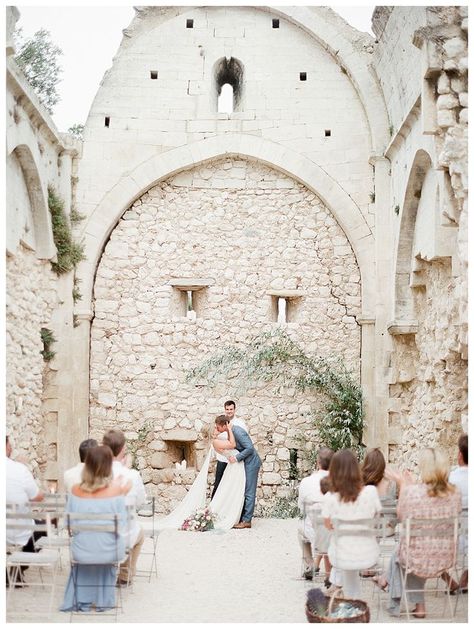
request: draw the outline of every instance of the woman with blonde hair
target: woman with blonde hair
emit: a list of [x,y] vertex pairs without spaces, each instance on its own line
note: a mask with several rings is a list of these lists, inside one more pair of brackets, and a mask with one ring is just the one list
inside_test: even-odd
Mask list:
[[[378,578],[376,582],[383,589],[388,588],[390,594],[389,613],[394,616],[400,616],[400,603],[403,592],[400,565],[405,566],[409,554],[411,571],[407,578],[407,590],[421,590],[416,592],[408,592],[408,600],[416,605],[412,612],[415,618],[424,618],[426,614],[423,589],[426,578],[438,576],[445,570],[455,553],[453,538],[447,534],[446,539],[427,535],[412,537],[409,549],[403,539],[391,558],[387,575]],[[449,483],[449,462],[445,454],[432,448],[428,448],[420,452],[418,465],[421,483],[414,483],[409,472],[399,476],[400,492],[397,511],[398,517],[401,522],[409,518],[442,519],[456,516],[461,510],[461,495],[455,486]]]
[[66,507],[66,513],[83,514],[104,514],[104,520],[94,520],[94,522],[108,524],[114,522],[114,516],[118,515],[121,535],[109,532],[79,530],[74,533],[74,524],[89,523],[87,519],[83,521],[74,521],[72,526],[73,534],[71,545],[72,557],[78,562],[72,566],[60,611],[89,611],[93,605],[98,611],[115,607],[115,588],[118,570],[111,564],[122,561],[125,556],[125,539],[127,515],[124,497],[131,488],[131,480],[124,485],[119,484],[122,479],[113,480],[112,471],[113,454],[109,447],[104,445],[89,448],[86,453],[81,483],[73,486]]

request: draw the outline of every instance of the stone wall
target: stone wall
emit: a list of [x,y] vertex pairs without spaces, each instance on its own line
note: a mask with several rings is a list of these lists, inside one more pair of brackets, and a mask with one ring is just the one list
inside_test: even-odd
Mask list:
[[[467,7],[419,7],[412,9],[394,7],[392,11],[380,15],[380,45],[376,55],[376,69],[385,93],[390,120],[398,120],[387,154],[391,161],[391,223],[393,250],[394,297],[393,310],[395,319],[391,331],[393,335],[389,374],[390,392],[389,410],[390,444],[390,460],[414,470],[420,448],[424,446],[440,447],[449,451],[454,463],[458,434],[467,428],[467,98]],[[411,250],[404,295],[399,294],[401,245]],[[411,25],[420,24],[414,32],[403,28],[409,13],[415,11],[418,18]],[[419,74],[403,72],[407,64],[419,68]],[[405,299],[404,308],[397,310],[400,298]],[[404,63],[392,62],[403,53]],[[403,216],[412,211],[412,220],[407,222]],[[417,158],[421,151],[428,166]],[[410,189],[417,176],[420,181]],[[401,87],[398,94],[393,86]]]
[[[322,399],[266,387],[238,391],[233,381],[214,389],[184,382],[185,371],[228,345],[242,346],[252,334],[277,328],[275,298],[267,291],[299,291],[301,296],[291,300],[285,329],[309,353],[325,356],[341,356],[358,378],[360,351],[360,330],[355,318],[360,312],[360,277],[352,250],[338,224],[318,197],[303,186],[279,172],[250,161],[228,157],[185,172],[150,189],[126,212],[112,233],[98,268],[95,286],[95,317],[92,324],[91,357],[91,431],[98,437],[108,428],[119,424],[133,440],[139,428],[149,423],[151,430],[144,446],[139,449],[138,464],[144,479],[160,497],[160,508],[167,510],[168,501],[181,498],[186,484],[194,479],[193,469],[182,477],[171,470],[176,460],[176,442],[187,440],[197,450],[190,457],[192,467],[199,468],[207,447],[208,428],[226,398],[237,398],[238,414],[245,418],[264,464],[258,499],[268,498],[289,481],[289,448],[301,449],[296,436],[311,433],[310,408],[319,408]],[[196,318],[187,318],[183,293],[169,283],[176,278],[207,278],[208,287],[194,293]]]
[[[59,280],[52,270],[51,264],[56,258],[56,254],[47,199],[50,184],[64,201],[66,214],[70,211],[72,196],[72,160],[78,149],[77,143],[67,134],[59,134],[49,114],[40,102],[13,58],[14,48],[12,33],[20,13],[13,7],[7,7],[6,120],[6,166],[7,172],[6,217],[7,225],[5,242],[6,247],[6,430],[12,441],[14,458],[20,457],[29,464],[38,480],[49,481],[57,480],[58,418],[61,408],[68,404],[58,389],[58,383],[64,376],[65,357],[71,354],[65,332],[72,323],[72,275]],[[52,330],[57,341],[51,349],[56,353],[55,359],[46,365],[41,354],[42,346],[41,327]]]
[[20,456],[29,461],[37,477],[41,477],[47,460],[56,454],[48,451],[49,442],[45,439],[42,406],[44,379],[48,377],[48,372],[40,352],[42,348],[40,333],[42,327],[49,327],[52,312],[57,303],[54,275],[48,262],[38,260],[34,252],[20,245],[16,256],[8,256],[6,262],[6,283],[7,287],[6,302],[6,433],[11,436],[15,447],[15,456]]
[[[127,29],[111,69],[106,73],[90,110],[84,134],[84,151],[79,173],[78,200],[82,212],[88,215],[121,177],[152,156],[211,137],[232,133],[259,137],[302,154],[320,166],[346,190],[363,212],[370,227],[375,223],[369,196],[373,189],[373,173],[367,159],[370,148],[370,133],[360,97],[338,57],[332,56],[318,40],[292,20],[261,7],[234,7],[140,7],[134,20]],[[217,113],[215,66],[224,57],[233,57],[243,65],[243,96],[240,104],[233,113]],[[362,46],[373,42],[369,36],[358,33],[339,18],[337,25],[337,48],[353,40],[362,63],[368,63],[371,57]],[[327,16],[328,10],[323,6],[313,10]],[[279,18],[279,28],[272,28],[273,18]],[[193,20],[193,28],[186,28],[187,19]],[[306,73],[306,81],[299,80],[302,72]],[[151,70],[157,73],[157,79],[151,79]]]

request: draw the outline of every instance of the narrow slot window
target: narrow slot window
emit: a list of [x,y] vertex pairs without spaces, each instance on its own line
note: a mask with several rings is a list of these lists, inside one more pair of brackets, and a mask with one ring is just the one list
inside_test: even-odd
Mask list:
[[110,125],[110,118],[109,116],[105,116],[104,122],[104,126],[108,128]]
[[325,137],[330,137],[331,135],[331,130],[325,130]]
[[279,297],[278,299],[277,306],[278,310],[277,317],[277,322],[280,323],[286,323],[287,321],[287,299],[283,297]]
[[279,19],[272,19],[272,28],[274,29],[278,29],[279,27]]
[[158,79],[158,71],[154,70],[153,70],[151,71],[150,72],[150,78],[154,80]]
[[289,450],[290,455],[289,466],[289,480],[298,480],[298,450],[293,448]]
[[218,113],[233,113],[234,95],[234,91],[232,85],[228,83],[222,85],[220,94],[218,96]]
[[192,19],[187,19],[186,22],[186,28],[193,28],[194,26],[194,20]]
[[306,81],[307,79],[307,73],[305,72],[300,72],[300,81]]

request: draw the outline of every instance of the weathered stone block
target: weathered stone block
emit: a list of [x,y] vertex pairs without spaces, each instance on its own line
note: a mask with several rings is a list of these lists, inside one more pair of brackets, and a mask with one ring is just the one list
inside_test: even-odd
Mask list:
[[277,485],[281,484],[281,478],[280,474],[275,473],[271,472],[263,472],[262,475],[262,484],[267,485]]
[[152,468],[157,469],[161,469],[168,468],[172,466],[172,462],[171,458],[167,453],[163,452],[155,452],[152,456],[150,460],[150,464]]
[[190,429],[177,428],[172,430],[166,430],[160,433],[160,437],[165,441],[181,441],[185,442],[196,441],[198,437],[198,433],[194,430]]

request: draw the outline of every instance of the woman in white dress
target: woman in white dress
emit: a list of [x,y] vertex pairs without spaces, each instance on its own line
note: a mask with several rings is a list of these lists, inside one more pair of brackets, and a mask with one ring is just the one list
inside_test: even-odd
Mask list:
[[[157,529],[179,529],[186,518],[192,514],[195,510],[206,506],[206,500],[207,480],[209,465],[214,452],[218,451],[228,458],[237,454],[235,439],[228,419],[224,416],[217,416],[215,429],[218,433],[227,432],[227,439],[217,438],[216,432],[213,432],[211,444],[208,454],[199,473],[190,489],[184,498],[170,514],[157,523]],[[221,481],[209,507],[216,517],[215,529],[229,530],[239,521],[244,502],[245,480],[245,467],[243,462],[236,462],[227,464]]]
[[[356,457],[352,451],[345,449],[336,453],[332,458],[329,469],[329,477],[332,489],[324,497],[322,505],[322,514],[327,529],[333,530],[332,519],[348,520],[373,519],[382,508],[376,487],[371,485],[364,486],[361,471]],[[336,540],[332,534],[327,552],[333,568],[331,574],[331,582],[338,585],[341,578],[345,597],[351,598],[360,598],[361,594],[359,578],[359,570],[366,570],[376,564],[379,556],[379,549],[376,537],[355,535],[345,535]],[[343,526],[346,531],[350,531],[351,525],[346,522]]]

